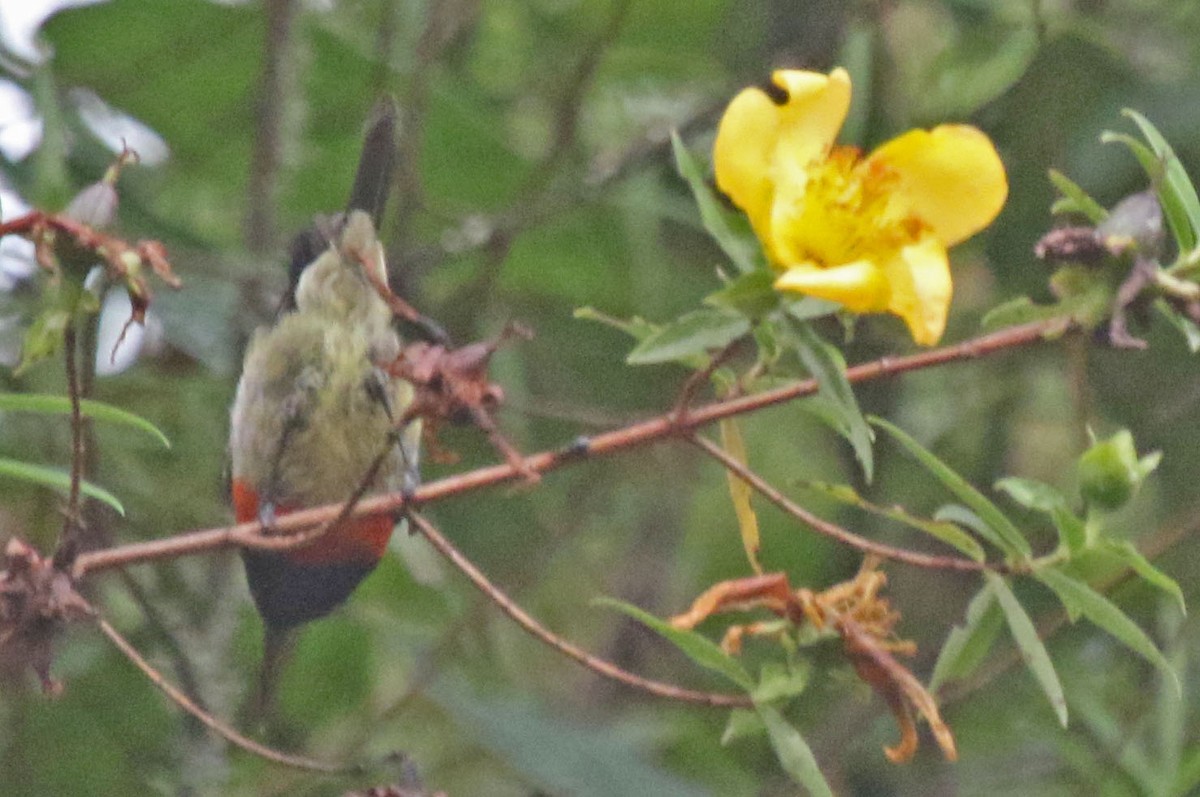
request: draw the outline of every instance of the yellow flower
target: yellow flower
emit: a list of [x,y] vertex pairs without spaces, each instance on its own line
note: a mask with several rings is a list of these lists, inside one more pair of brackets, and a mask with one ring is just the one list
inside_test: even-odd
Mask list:
[[904,133],[863,158],[858,149],[833,144],[849,109],[851,88],[848,73],[839,67],[828,75],[792,70],[775,71],[770,88],[746,88],[734,98],[721,119],[713,151],[717,185],[746,213],[778,275],[775,288],[838,302],[856,313],[890,312],[903,318],[917,344],[935,344],[944,332],[952,287],[946,249],[976,233],[996,218],[1008,194],[1004,167],[991,141],[975,127],[954,124]]

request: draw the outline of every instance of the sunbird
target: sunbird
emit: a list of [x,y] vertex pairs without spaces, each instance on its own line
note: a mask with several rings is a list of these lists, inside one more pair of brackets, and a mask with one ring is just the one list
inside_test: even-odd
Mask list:
[[[347,213],[321,220],[296,238],[292,248],[291,288],[273,325],[257,330],[248,347],[231,411],[230,458],[232,501],[238,523],[260,520],[269,525],[274,518],[299,509],[344,501],[356,490],[374,461],[387,449],[384,461],[369,488],[373,492],[416,488],[420,422],[395,429],[415,396],[412,384],[387,372],[402,346],[391,307],[378,288],[389,284],[383,248],[377,239],[376,224],[385,204],[395,146],[395,108],[390,102],[377,111],[369,129]],[[265,710],[277,666],[297,626],[323,616],[344,602],[384,555],[395,521],[389,516],[345,520],[309,546],[281,552],[245,549],[241,553],[252,598],[266,628],[259,707]]]

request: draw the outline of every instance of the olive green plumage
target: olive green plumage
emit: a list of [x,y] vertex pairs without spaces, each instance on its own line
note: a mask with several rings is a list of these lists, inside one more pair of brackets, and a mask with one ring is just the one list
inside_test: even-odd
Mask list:
[[[375,279],[386,285],[383,252],[369,217],[359,210],[349,215],[339,240],[304,270],[296,289],[296,309],[283,315],[274,326],[257,331],[248,349],[233,406],[230,444],[232,477],[254,486],[261,504],[290,508],[343,501],[356,488],[364,472],[379,453],[394,422],[412,402],[412,385],[402,380],[387,377],[378,365],[393,361],[402,344],[392,325],[392,311],[367,278],[364,269],[373,269]],[[405,475],[415,469],[419,431],[416,422],[405,429],[403,442],[383,466],[372,489],[400,489]]]

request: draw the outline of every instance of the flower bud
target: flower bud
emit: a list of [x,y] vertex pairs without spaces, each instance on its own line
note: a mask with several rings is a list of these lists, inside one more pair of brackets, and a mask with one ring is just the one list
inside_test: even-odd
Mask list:
[[1160,452],[1153,452],[1139,460],[1132,436],[1128,430],[1121,430],[1108,439],[1097,441],[1079,458],[1078,467],[1081,493],[1088,505],[1109,511],[1121,508],[1134,496],[1147,475],[1155,469],[1161,456]]

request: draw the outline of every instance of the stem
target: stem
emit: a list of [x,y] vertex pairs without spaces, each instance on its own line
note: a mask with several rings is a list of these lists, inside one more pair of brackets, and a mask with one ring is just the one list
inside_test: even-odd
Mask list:
[[[593,456],[610,455],[680,436],[687,437],[697,429],[723,419],[750,413],[816,393],[820,384],[814,379],[807,379],[764,392],[715,402],[694,409],[678,420],[672,413],[579,441],[558,450],[546,451],[526,457],[523,463],[493,465],[426,484],[407,497],[401,492],[364,497],[348,517],[374,516],[402,512],[409,502],[423,506],[481,489],[527,478],[528,472],[545,473]],[[902,357],[886,357],[847,369],[848,380],[857,383],[982,356],[1059,337],[1073,327],[1068,318],[1056,318],[1009,328],[950,346]],[[184,533],[163,539],[89,552],[78,556],[74,570],[75,576],[126,565],[244,545],[253,545],[265,535],[262,524],[257,521]],[[270,530],[273,535],[291,534],[326,523],[340,514],[345,502],[296,511],[276,519]]]
[[81,488],[86,452],[84,437],[84,425],[81,407],[79,374],[77,364],[77,332],[74,319],[70,319],[64,331],[64,357],[68,396],[70,404],[71,448],[70,484],[64,522],[59,545],[53,559],[56,569],[70,568],[78,554],[79,544],[78,538],[81,521]]
[[732,457],[715,443],[697,435],[692,435],[689,440],[786,513],[807,525],[815,531],[834,540],[867,554],[874,554],[887,559],[929,569],[976,572],[988,569],[1001,570],[1001,566],[995,566],[962,557],[931,555],[894,547],[865,538],[818,516],[790,500],[769,483]]
[[716,707],[737,707],[750,708],[753,704],[748,696],[694,691],[669,684],[644,678],[586,652],[543,626],[490,581],[483,572],[468,559],[427,520],[414,511],[407,516],[422,535],[513,621],[538,640],[600,675],[634,688],[664,698]]
[[275,763],[309,771],[331,774],[358,773],[362,771],[362,767],[355,765],[335,765],[281,752],[248,738],[202,709],[177,687],[172,684],[139,653],[136,648],[103,618],[96,614],[95,619],[100,629],[115,647],[131,662],[161,691],[175,704],[230,743],[243,750]]

